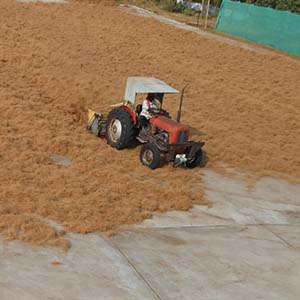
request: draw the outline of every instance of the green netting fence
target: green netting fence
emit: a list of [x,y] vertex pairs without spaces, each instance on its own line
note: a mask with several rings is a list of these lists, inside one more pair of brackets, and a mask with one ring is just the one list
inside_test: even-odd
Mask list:
[[281,50],[289,52],[296,55],[300,55],[300,15],[285,11],[281,11],[263,7],[237,2],[227,0],[223,0],[216,26],[216,30],[253,41],[259,43],[271,46]]

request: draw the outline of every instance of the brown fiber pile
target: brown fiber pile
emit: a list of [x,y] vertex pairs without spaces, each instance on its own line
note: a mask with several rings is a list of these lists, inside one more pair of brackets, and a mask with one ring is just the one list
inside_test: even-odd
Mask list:
[[[183,120],[194,128],[206,142],[205,147],[211,166],[216,166],[218,161],[222,161],[234,167],[249,171],[300,179],[300,143],[299,139],[300,91],[300,64],[284,58],[257,54],[218,42],[147,19],[123,13],[116,7],[82,3],[60,4],[23,4],[10,0],[0,0],[0,7],[0,193],[0,232],[10,239],[18,239],[40,244],[68,247],[62,232],[55,230],[44,220],[52,220],[75,232],[105,231],[109,233],[122,224],[139,223],[157,210],[189,209],[193,203],[206,204],[202,195],[199,170],[173,169],[170,165],[152,172],[139,163],[139,148],[129,150],[117,151],[86,131],[83,116],[88,106],[100,111],[122,100],[127,76],[154,76],[164,80],[179,89],[189,83],[184,105]],[[57,165],[48,158],[54,154],[65,155],[72,160],[72,165],[68,167]],[[177,100],[171,97],[166,105],[174,115],[177,108]]]

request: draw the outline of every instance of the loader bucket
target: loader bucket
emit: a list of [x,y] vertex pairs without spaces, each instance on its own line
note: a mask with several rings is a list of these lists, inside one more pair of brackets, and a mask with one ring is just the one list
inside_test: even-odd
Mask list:
[[100,136],[104,134],[105,132],[106,123],[106,119],[101,113],[97,113],[92,110],[89,109],[88,112],[88,130],[90,131],[97,136]]

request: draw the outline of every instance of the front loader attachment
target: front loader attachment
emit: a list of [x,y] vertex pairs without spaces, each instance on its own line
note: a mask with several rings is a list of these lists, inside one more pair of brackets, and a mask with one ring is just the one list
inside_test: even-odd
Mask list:
[[94,111],[89,109],[88,112],[88,130],[90,131],[97,136],[101,137],[104,136],[105,136],[106,127],[107,117],[103,114],[94,112]]

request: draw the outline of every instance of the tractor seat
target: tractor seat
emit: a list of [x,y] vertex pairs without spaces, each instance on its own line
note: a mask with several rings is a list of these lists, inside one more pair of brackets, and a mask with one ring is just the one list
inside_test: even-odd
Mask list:
[[142,104],[138,104],[136,107],[135,112],[137,115],[141,115],[140,114],[142,111]]

